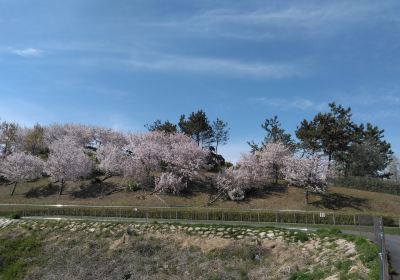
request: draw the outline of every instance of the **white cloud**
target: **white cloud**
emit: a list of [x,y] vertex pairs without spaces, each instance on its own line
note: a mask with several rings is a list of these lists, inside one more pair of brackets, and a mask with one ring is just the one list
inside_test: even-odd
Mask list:
[[8,48],[8,51],[11,53],[19,56],[28,58],[29,57],[38,57],[42,55],[42,51],[38,49],[32,48],[19,49],[13,48]]
[[212,33],[222,36],[240,39],[260,40],[287,37],[330,35],[352,27],[358,23],[371,22],[375,20],[388,21],[397,21],[397,15],[391,12],[391,7],[396,3],[387,3],[387,5],[382,5],[372,1],[360,3],[349,1],[341,2],[320,2],[303,4],[299,2],[295,5],[283,6],[266,5],[249,8],[240,7],[235,9],[220,8],[207,10],[201,13],[176,22],[159,22],[158,25],[173,28],[183,28],[190,31]]
[[308,99],[301,98],[289,99],[281,99],[266,97],[259,97],[257,98],[249,98],[248,100],[253,103],[261,104],[266,106],[275,107],[285,110],[291,109],[310,110],[322,110],[326,107],[327,103],[317,103]]
[[166,56],[162,56],[151,60],[135,59],[128,61],[128,64],[136,68],[142,68],[150,70],[163,71],[170,71],[197,72],[222,75],[242,77],[240,76],[259,78],[276,79],[303,75],[306,70],[296,64],[284,63],[256,63],[246,62],[228,59],[210,58],[206,57],[174,56]]

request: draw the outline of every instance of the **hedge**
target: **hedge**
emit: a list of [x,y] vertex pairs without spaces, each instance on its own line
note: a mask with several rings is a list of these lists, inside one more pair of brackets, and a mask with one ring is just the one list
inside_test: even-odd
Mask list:
[[391,181],[378,178],[366,177],[340,177],[335,179],[332,183],[337,186],[368,191],[385,193],[389,194],[400,195],[400,182]]

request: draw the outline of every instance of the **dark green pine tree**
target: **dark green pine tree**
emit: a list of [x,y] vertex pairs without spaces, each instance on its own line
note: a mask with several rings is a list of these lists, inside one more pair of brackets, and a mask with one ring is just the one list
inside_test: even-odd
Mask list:
[[292,140],[291,135],[284,130],[281,126],[281,124],[277,116],[272,117],[274,118],[266,119],[261,126],[266,132],[266,135],[264,139],[261,143],[261,145],[256,144],[254,141],[248,142],[249,146],[251,147],[251,151],[254,152],[258,150],[262,150],[268,143],[280,143],[285,145],[294,151],[296,148],[295,142]]
[[193,138],[199,146],[209,146],[212,142],[213,134],[213,130],[204,111],[200,110],[196,112],[192,112],[186,120],[186,115],[181,115],[180,119],[178,124],[181,131],[187,135]]
[[148,124],[144,126],[150,131],[161,131],[167,133],[176,133],[177,131],[177,125],[172,123],[167,120],[168,121],[162,122],[161,120],[157,120],[152,124]]
[[211,142],[214,143],[215,149],[215,153],[218,154],[218,147],[221,145],[225,145],[229,139],[229,130],[228,123],[218,118],[213,122],[212,126],[212,130],[213,132]]
[[351,119],[351,108],[345,108],[333,102],[329,104],[330,112],[326,113],[318,113],[311,121],[303,120],[299,127],[297,128],[296,133],[297,138],[300,140],[300,147],[315,152],[322,152],[328,156],[329,161],[334,160],[340,162],[344,161],[352,143],[357,139],[359,131]]
[[373,177],[384,176],[384,170],[388,167],[392,160],[393,152],[390,144],[384,140],[384,131],[369,123],[368,122],[365,128],[363,125],[360,126],[361,134],[359,139],[351,145],[348,157],[348,162],[346,170],[347,175],[358,176],[371,176]]

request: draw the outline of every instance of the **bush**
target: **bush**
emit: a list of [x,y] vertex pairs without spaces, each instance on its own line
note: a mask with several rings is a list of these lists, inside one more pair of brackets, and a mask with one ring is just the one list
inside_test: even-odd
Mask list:
[[21,214],[19,213],[12,213],[12,215],[11,213],[9,217],[12,219],[20,219],[21,218]]
[[140,190],[140,186],[139,185],[135,180],[131,178],[128,178],[124,180],[122,184],[126,191],[129,192],[134,192]]
[[400,183],[392,181],[380,179],[381,178],[365,177],[339,177],[332,181],[333,184],[339,186],[343,187],[356,189],[368,191],[385,193],[397,195],[400,195]]

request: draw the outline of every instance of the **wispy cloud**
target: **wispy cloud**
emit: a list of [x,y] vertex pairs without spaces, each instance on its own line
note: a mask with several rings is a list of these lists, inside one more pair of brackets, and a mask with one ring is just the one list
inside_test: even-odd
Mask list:
[[197,72],[222,75],[228,76],[262,78],[273,79],[277,79],[296,76],[302,76],[306,71],[302,66],[291,63],[257,63],[247,62],[229,59],[225,59],[204,57],[182,56],[170,56],[168,55],[149,60],[133,59],[126,62],[133,67],[138,68],[159,71],[168,71]]
[[[387,13],[393,5],[389,2],[385,5],[381,5],[373,1],[360,3],[347,1],[333,3],[329,2],[321,2],[283,6],[281,5],[277,6],[271,5],[268,7],[262,6],[247,8],[240,7],[227,9],[223,8],[211,9],[187,18],[182,25],[182,20],[173,23],[171,20],[164,22],[158,22],[157,25],[169,28],[184,28],[189,30],[217,34],[222,36],[253,40],[274,39],[283,37],[314,36],[328,35],[343,30],[343,27],[349,28],[358,23],[371,22],[377,19],[387,21],[397,21],[397,14]],[[148,24],[156,25],[154,22]]]
[[9,49],[8,47],[8,52],[19,56],[27,58],[32,57],[37,57],[41,56],[43,52],[41,50],[34,48],[30,48],[18,49],[10,47]]
[[327,103],[318,103],[311,100],[302,98],[288,99],[280,99],[268,97],[253,97],[248,99],[249,102],[257,104],[261,104],[266,106],[279,108],[283,110],[295,109],[306,110],[322,110],[327,107]]

